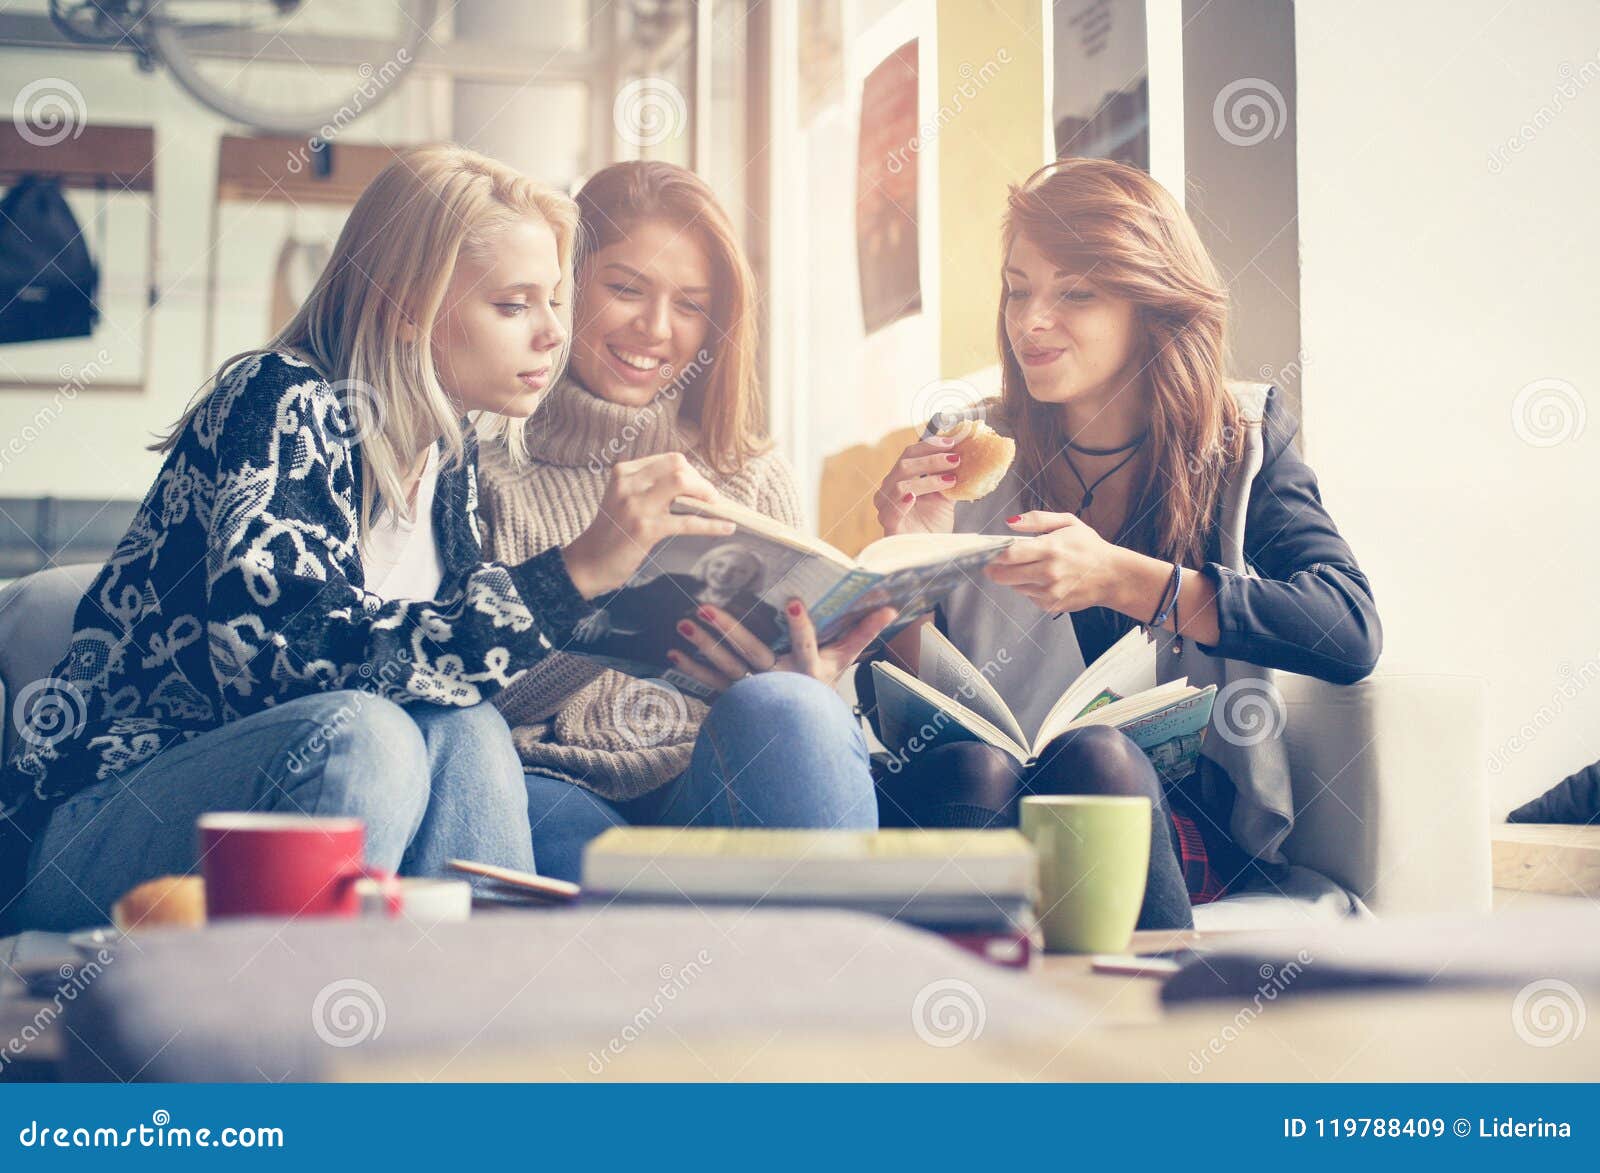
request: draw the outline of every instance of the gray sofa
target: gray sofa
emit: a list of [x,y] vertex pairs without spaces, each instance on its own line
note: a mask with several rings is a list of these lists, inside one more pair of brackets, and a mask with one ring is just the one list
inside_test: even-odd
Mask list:
[[[1284,848],[1293,867],[1288,881],[1275,888],[1242,892],[1196,909],[1197,928],[1214,929],[1273,927],[1370,911],[1375,914],[1489,911],[1491,876],[1486,759],[1479,741],[1484,700],[1482,681],[1472,678],[1381,670],[1368,680],[1347,688],[1280,673],[1277,683],[1287,710],[1286,732],[1297,805],[1296,825]],[[98,567],[78,564],[41,571],[0,589],[0,699],[6,715],[0,729],[7,758],[19,737],[11,700],[26,683],[47,677],[65,650],[77,601]],[[582,845],[551,841],[535,811],[535,857],[546,862],[576,860]],[[596,830],[618,817],[595,799]],[[568,800],[591,801],[567,788]]]

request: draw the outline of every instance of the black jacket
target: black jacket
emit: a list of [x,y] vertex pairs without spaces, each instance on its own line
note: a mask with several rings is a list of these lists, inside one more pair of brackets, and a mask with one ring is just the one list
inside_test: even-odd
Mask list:
[[[1263,419],[1263,464],[1252,483],[1246,510],[1244,553],[1255,578],[1222,566],[1221,536],[1215,524],[1207,541],[1207,561],[1201,569],[1215,583],[1221,640],[1215,645],[1201,645],[1209,654],[1347,685],[1370,675],[1381,653],[1382,633],[1370,583],[1322,502],[1315,474],[1301,457],[1294,440],[1299,428],[1275,386],[1269,393]],[[1135,622],[1121,614],[1099,608],[1073,613],[1073,620],[1086,665],[1099,656]]]

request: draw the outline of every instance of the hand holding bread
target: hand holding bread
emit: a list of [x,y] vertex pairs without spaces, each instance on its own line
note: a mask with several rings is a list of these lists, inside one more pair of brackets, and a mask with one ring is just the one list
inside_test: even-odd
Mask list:
[[1015,443],[979,421],[964,421],[940,434],[905,447],[873,498],[884,533],[950,533],[954,526],[954,502],[977,500],[995,491],[1015,457]]

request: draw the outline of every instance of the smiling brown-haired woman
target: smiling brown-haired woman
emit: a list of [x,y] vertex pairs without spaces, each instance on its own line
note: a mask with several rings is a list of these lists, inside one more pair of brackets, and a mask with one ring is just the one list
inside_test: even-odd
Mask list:
[[[875,501],[885,532],[954,531],[1028,534],[940,607],[934,620],[973,663],[997,665],[993,682],[1030,736],[1078,673],[1136,624],[1156,634],[1155,677],[1219,685],[1218,701],[1196,770],[1163,780],[1138,746],[1113,727],[1080,728],[1057,739],[1026,770],[989,746],[969,741],[924,751],[879,784],[884,825],[1016,825],[1020,799],[1032,793],[1146,794],[1157,814],[1140,928],[1192,925],[1191,905],[1286,874],[1280,847],[1293,824],[1293,805],[1281,732],[1283,712],[1265,669],[1282,669],[1347,684],[1371,672],[1382,636],[1368,581],[1322,504],[1316,480],[1292,444],[1297,429],[1276,388],[1225,379],[1226,289],[1186,213],[1159,184],[1138,169],[1099,159],[1068,159],[1049,165],[1012,190],[1003,226],[1004,255],[998,325],[1002,395],[978,412],[1018,444],[1017,460],[998,489],[982,501],[954,503],[943,494],[960,462],[937,435],[907,447],[880,487]],[[916,667],[920,635],[914,630],[895,639],[896,652]],[[1251,712],[1267,715],[1266,736],[1241,718]]]
[[[678,452],[722,494],[790,526],[802,521],[793,475],[762,432],[756,365],[756,293],[750,269],[724,211],[701,178],[669,163],[619,163],[592,176],[577,195],[582,237],[570,365],[525,433],[529,460],[519,463],[505,446],[484,458],[482,510],[491,551],[505,559],[567,543],[601,516],[608,468]],[[877,819],[864,742],[848,708],[826,685],[855,658],[891,613],[885,612],[835,647],[818,651],[804,611],[784,618],[749,590],[732,589],[731,560],[711,550],[693,575],[659,575],[651,598],[682,607],[678,633],[670,646],[631,649],[646,658],[664,654],[683,673],[724,694],[711,709],[663,682],[641,682],[562,653],[498,697],[528,774],[530,813],[541,869],[576,878],[583,843],[619,818],[636,823],[790,826],[869,826]],[[809,653],[777,659],[744,630],[771,637],[786,622]],[[811,730],[812,758],[772,740],[777,725]],[[732,766],[747,738],[756,770]]]

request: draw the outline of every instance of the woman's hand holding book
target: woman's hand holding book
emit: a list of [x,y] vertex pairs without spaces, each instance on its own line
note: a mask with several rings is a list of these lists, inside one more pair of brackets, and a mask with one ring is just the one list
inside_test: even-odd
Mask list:
[[[1032,511],[1007,520],[1014,532],[1038,534],[1029,540],[1016,542],[984,568],[984,573],[997,584],[1013,587],[1046,612],[1058,614],[1098,606],[1110,608],[1145,624],[1150,623],[1170,587],[1174,563],[1157,559],[1107,541],[1073,514]],[[1207,574],[1192,571],[1178,572],[1178,596],[1158,625],[1212,647],[1221,639],[1215,585]]]
[[598,514],[592,524],[563,550],[563,558],[574,586],[588,599],[622,587],[640,567],[651,550],[660,539],[677,534],[728,536],[736,531],[732,522],[670,511],[673,500],[681,495],[711,501],[719,498],[715,488],[681,453],[667,453],[619,463],[611,468]]
[[987,577],[997,584],[1012,587],[1046,612],[1058,613],[1100,606],[1116,607],[1115,591],[1122,577],[1119,556],[1128,552],[1102,538],[1095,529],[1072,514],[1033,511],[1007,519],[1014,532],[1039,535],[1013,544],[983,569]]
[[678,624],[678,631],[709,664],[703,664],[675,650],[667,653],[674,667],[719,693],[753,672],[794,671],[831,685],[897,615],[893,607],[881,607],[864,615],[847,633],[826,648],[818,648],[815,628],[801,600],[791,599],[785,609],[792,650],[779,657],[723,609],[705,604],[696,609],[695,620],[685,619]]

